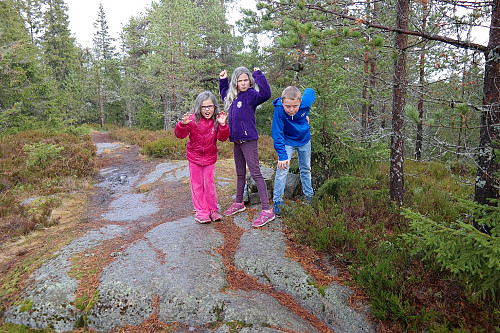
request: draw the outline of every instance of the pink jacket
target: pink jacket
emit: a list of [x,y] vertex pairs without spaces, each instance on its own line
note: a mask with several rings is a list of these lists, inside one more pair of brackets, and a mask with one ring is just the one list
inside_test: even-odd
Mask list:
[[189,135],[189,139],[187,143],[186,152],[186,157],[188,161],[203,166],[214,164],[217,159],[217,140],[222,141],[226,141],[229,137],[229,128],[227,123],[223,126],[218,125],[218,131],[216,133],[213,119],[207,119],[203,117],[199,120],[198,124],[195,124],[194,115],[190,115],[191,122],[185,125],[179,121],[176,126],[174,131],[177,138],[183,139]]

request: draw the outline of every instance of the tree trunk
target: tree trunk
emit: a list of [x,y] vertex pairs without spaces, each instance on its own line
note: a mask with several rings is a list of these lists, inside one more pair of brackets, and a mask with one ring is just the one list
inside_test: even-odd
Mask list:
[[368,96],[369,74],[369,60],[370,62],[369,54],[367,49],[365,49],[364,62],[364,71],[365,75],[362,92],[362,101],[363,99],[362,108],[361,122],[362,126],[362,137],[364,138],[369,135],[368,105]]
[[[171,120],[173,109],[176,103],[176,96],[175,73],[175,63],[174,46],[173,35],[172,31],[174,27],[172,8],[170,4],[169,11],[169,33],[170,55],[170,68],[169,68],[171,76],[171,94],[172,98],[171,103],[164,103],[164,129],[167,130],[172,128]],[[168,108],[167,104],[171,104],[171,109]],[[166,92],[165,96],[169,95]]]
[[477,168],[475,188],[475,201],[481,204],[491,204],[488,199],[497,199],[499,196],[499,190],[500,182],[496,174],[499,170],[497,157],[494,150],[500,148],[499,142],[500,138],[499,134],[500,112],[500,35],[500,0],[494,0],[493,4],[490,31],[489,37],[488,50],[485,54],[486,58],[485,73],[483,89],[483,108],[481,119],[480,140],[478,149]]
[[104,119],[102,95],[102,85],[101,76],[98,68],[97,86],[98,92],[97,90],[98,96],[98,107],[99,111],[100,123],[101,128],[103,127],[104,123]]
[[[402,205],[404,200],[404,138],[403,134],[404,128],[404,115],[406,100],[406,82],[407,78],[406,67],[406,52],[408,35],[397,31],[396,38],[396,48],[398,52],[398,56],[394,63],[393,103],[392,131],[391,140],[390,167],[390,194],[391,200],[395,201],[398,205]],[[404,30],[408,30],[409,12],[409,0],[398,0],[397,7],[397,16],[396,29]]]
[[[417,133],[415,151],[415,156],[416,160],[421,161],[421,156],[423,140],[423,129],[424,107],[424,101],[425,79],[425,58],[426,50],[425,45],[426,45],[424,40],[422,40],[422,47],[420,57],[419,78],[419,82],[420,90],[417,108],[418,108],[418,116]],[[427,23],[427,2],[423,2],[423,7],[422,30],[425,31]]]

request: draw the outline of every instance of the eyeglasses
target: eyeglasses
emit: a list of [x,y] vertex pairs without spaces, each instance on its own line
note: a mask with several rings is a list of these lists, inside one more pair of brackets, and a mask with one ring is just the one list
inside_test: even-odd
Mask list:
[[215,105],[207,105],[203,106],[202,104],[201,108],[202,110],[205,109],[205,110],[214,109],[215,107]]

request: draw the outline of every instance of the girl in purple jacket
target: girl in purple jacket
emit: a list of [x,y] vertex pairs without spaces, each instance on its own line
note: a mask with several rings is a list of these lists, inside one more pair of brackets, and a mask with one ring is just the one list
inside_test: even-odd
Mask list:
[[218,210],[217,198],[214,175],[215,167],[215,163],[217,159],[217,140],[222,141],[226,141],[229,136],[229,128],[226,122],[227,114],[223,111],[219,111],[217,100],[214,94],[208,91],[204,91],[197,96],[192,112],[184,114],[182,119],[178,122],[174,130],[176,137],[181,138],[189,137],[186,148],[186,157],[189,162],[189,168],[193,206],[196,211],[195,220],[200,223],[207,223],[213,221],[221,220]]
[[[257,106],[271,98],[271,90],[264,75],[257,67],[252,74],[246,67],[237,67],[233,73],[229,84],[226,70],[221,72],[219,78],[219,90],[227,112],[230,131],[230,141],[234,143],[233,149],[237,178],[236,200],[229,209],[224,212],[225,216],[233,215],[246,209],[243,200],[243,195],[246,179],[246,170],[247,164],[251,175],[256,184],[260,198],[262,211],[257,219],[252,223],[252,227],[260,227],[273,220],[276,216],[270,208],[267,187],[259,167],[258,144],[258,135],[255,114]],[[254,88],[258,84],[258,90]]]

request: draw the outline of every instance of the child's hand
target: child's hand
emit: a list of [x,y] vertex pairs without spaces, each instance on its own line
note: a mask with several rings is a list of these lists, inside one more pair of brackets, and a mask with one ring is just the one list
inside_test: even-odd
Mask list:
[[191,117],[191,113],[188,112],[184,114],[181,120],[181,123],[185,125],[191,122],[190,115]]
[[285,170],[288,169],[289,165],[290,165],[290,161],[288,160],[284,160],[286,161],[278,161],[277,168],[281,170]]
[[220,80],[221,79],[223,79],[227,78],[227,70],[223,70],[219,75]]
[[224,126],[226,123],[227,118],[227,114],[223,111],[221,111],[217,116],[217,120],[221,126]]

